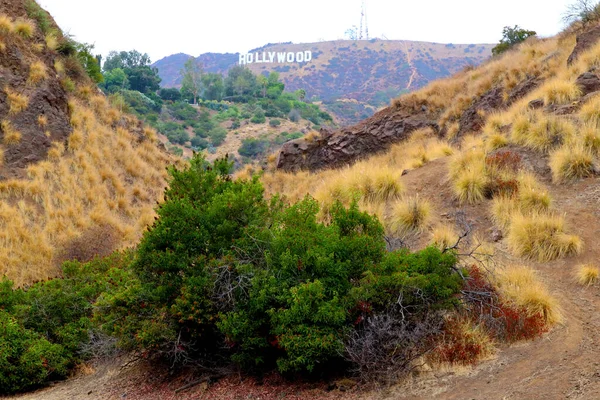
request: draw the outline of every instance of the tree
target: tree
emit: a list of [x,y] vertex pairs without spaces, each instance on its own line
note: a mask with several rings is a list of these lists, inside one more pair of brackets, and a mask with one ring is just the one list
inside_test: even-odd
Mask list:
[[503,30],[503,38],[501,39],[499,44],[492,49],[492,53],[495,55],[498,55],[506,51],[515,45],[524,41],[528,38],[536,35],[536,32],[527,30],[520,28],[517,24],[513,27],[506,26]]
[[158,75],[158,70],[149,66],[139,66],[141,67],[130,68],[126,68],[125,72],[128,76],[131,89],[136,90],[144,94],[155,93],[160,87],[161,78]]
[[112,70],[104,73],[104,82],[102,86],[107,93],[113,93],[117,92],[121,90],[126,90],[130,88],[129,80],[123,69],[119,68],[116,68]]
[[110,71],[117,68],[125,69],[127,68],[131,69],[150,65],[151,60],[148,54],[142,54],[136,50],[132,50],[130,51],[122,51],[118,52],[114,51],[109,52],[108,56],[105,62],[103,67],[104,71]]
[[99,62],[97,57],[92,54],[93,48],[94,50],[94,45],[81,43],[75,43],[75,47],[77,52],[77,57],[79,61],[83,67],[90,78],[96,83],[100,83],[104,80],[101,70]]
[[181,72],[183,78],[182,82],[182,86],[181,90],[185,93],[190,93],[193,97],[193,104],[197,104],[197,100],[202,90],[202,76],[203,72],[202,67],[192,56],[186,62]]
[[135,90],[147,95],[155,93],[160,87],[160,83],[161,79],[158,74],[158,69],[150,66],[151,59],[147,54],[143,54],[135,50],[118,52],[114,51],[110,52],[104,64],[103,68],[105,75],[117,69],[121,69],[127,76],[131,90]]
[[218,101],[222,100],[224,92],[224,84],[222,75],[217,73],[209,73],[202,75],[202,84],[204,88],[204,92],[203,97],[207,100],[213,100]]
[[235,66],[228,71],[228,75],[224,82],[225,86],[225,96],[234,96],[247,97],[256,94],[260,89],[255,75],[249,69],[242,66]]
[[577,21],[581,21],[584,26],[591,22],[595,21],[600,20],[600,3],[594,0],[576,0],[573,4],[569,5],[563,15],[563,20],[566,24],[570,24]]

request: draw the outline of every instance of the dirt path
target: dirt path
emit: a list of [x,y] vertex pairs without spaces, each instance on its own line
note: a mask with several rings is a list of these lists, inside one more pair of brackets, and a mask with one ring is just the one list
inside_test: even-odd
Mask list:
[[418,73],[417,68],[413,65],[412,58],[407,42],[403,42],[403,45],[404,49],[407,59],[407,63],[408,63],[410,67],[412,72],[406,87],[405,90],[410,90],[411,86]]
[[[544,264],[526,263],[538,271],[541,277],[560,302],[565,319],[565,323],[535,342],[518,344],[500,351],[495,360],[484,362],[475,368],[462,374],[449,372],[417,378],[408,384],[397,388],[390,394],[382,398],[389,399],[545,399],[600,399],[600,288],[596,286],[584,288],[574,282],[573,275],[576,265],[589,262],[600,264],[600,179],[592,178],[573,184],[557,186],[550,183],[546,177],[544,183],[549,187],[556,209],[566,213],[566,219],[571,231],[583,239],[585,246],[582,255]],[[448,183],[442,175],[430,169],[446,167],[441,160],[406,175],[407,186],[437,203],[438,209],[458,208],[452,197]],[[487,214],[488,204],[464,208],[468,216],[476,221],[476,227],[484,236],[492,225]],[[500,262],[519,264],[524,262],[509,255],[504,242],[499,242]]]

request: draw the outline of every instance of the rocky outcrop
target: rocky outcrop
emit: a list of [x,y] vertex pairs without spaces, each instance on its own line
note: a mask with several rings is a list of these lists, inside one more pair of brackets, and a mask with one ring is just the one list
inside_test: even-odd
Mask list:
[[591,72],[587,72],[582,74],[577,78],[576,83],[581,90],[583,96],[600,90],[600,78],[595,74]]
[[[36,53],[30,47],[29,43],[18,37],[5,37],[5,48],[0,58],[0,147],[3,152],[3,163],[0,163],[0,179],[24,176],[26,167],[30,164],[45,159],[52,142],[64,142],[72,131],[67,96],[54,70],[54,64],[57,54],[48,50]],[[21,1],[5,1],[0,7],[0,14],[13,15],[27,15]],[[28,81],[30,68],[34,61],[43,63],[48,77],[34,84]],[[9,92],[18,94],[27,99],[27,106],[20,112],[10,112]],[[17,142],[5,143],[6,130],[19,132],[21,137]],[[40,31],[36,29],[33,40],[42,41],[44,37]]]
[[506,104],[508,106],[523,98],[531,92],[539,87],[544,80],[536,77],[531,77],[524,80],[512,89],[508,96]]
[[306,170],[314,170],[337,167],[353,163],[366,156],[385,150],[393,144],[407,139],[411,133],[419,129],[429,127],[438,132],[439,128],[434,117],[428,115],[427,108],[423,107],[417,112],[399,107],[390,107],[381,111],[358,125],[332,132],[322,130],[318,138],[310,140],[300,139],[286,143],[281,149],[277,162],[277,168],[287,171]]
[[485,122],[485,115],[492,111],[503,107],[503,91],[501,87],[496,87],[485,93],[470,106],[462,115],[459,121],[459,126],[458,137],[468,133],[475,133],[481,131]]
[[570,65],[578,59],[579,55],[583,53],[595,45],[600,37],[600,25],[592,28],[577,36],[576,41],[576,45],[573,51],[567,60],[567,64]]

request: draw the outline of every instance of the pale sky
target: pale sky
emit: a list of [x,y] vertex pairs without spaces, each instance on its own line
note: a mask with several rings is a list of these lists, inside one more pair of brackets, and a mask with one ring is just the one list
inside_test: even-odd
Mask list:
[[[111,50],[136,50],[149,54],[153,62],[174,53],[184,53],[196,56],[206,52],[245,52],[269,43],[286,42],[302,43],[343,38],[346,30],[360,22],[361,0],[203,0],[37,0],[40,4],[52,14],[62,29],[74,35],[78,41],[95,44],[97,53],[105,55]],[[497,43],[501,37],[502,27],[518,25],[524,28],[537,31],[540,36],[552,36],[563,28],[561,17],[568,4],[573,4],[573,0],[366,0],[369,36],[399,40],[415,40],[445,43]]]

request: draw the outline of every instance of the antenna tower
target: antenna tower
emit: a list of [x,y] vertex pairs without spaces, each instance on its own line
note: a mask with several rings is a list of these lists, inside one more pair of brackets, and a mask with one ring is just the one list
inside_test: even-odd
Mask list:
[[366,0],[362,1],[361,11],[361,15],[359,32],[358,37],[359,41],[364,39],[369,40],[369,33],[367,19]]

